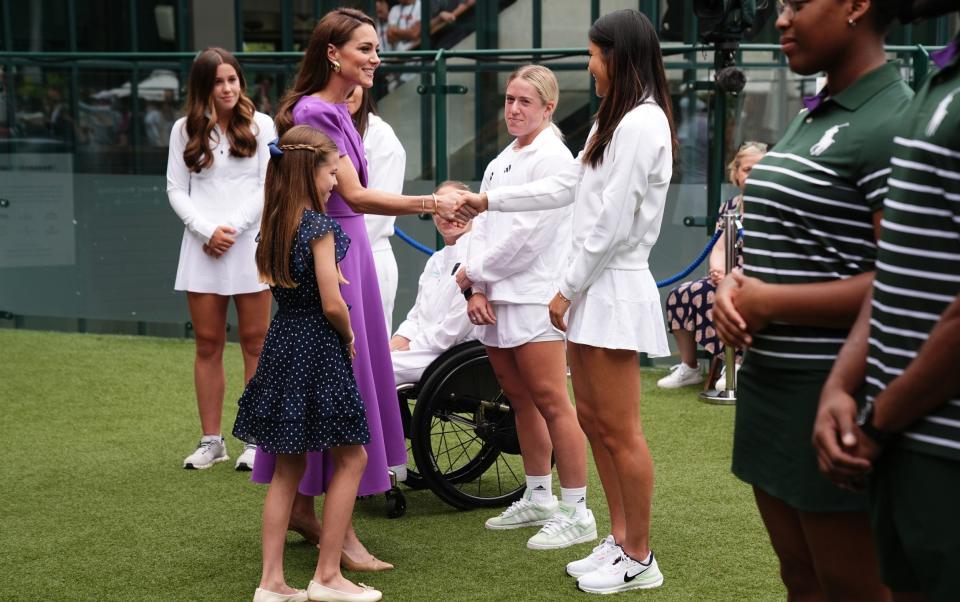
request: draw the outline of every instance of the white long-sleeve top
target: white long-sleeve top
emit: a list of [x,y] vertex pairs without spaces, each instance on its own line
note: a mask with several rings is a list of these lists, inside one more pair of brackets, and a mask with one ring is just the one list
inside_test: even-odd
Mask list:
[[[571,300],[586,291],[605,269],[632,270],[648,269],[649,252],[659,235],[669,183],[672,175],[672,144],[669,124],[662,109],[651,100],[639,105],[626,114],[616,128],[601,165],[596,169],[582,163],[582,154],[557,175],[524,185],[493,189],[487,193],[490,211],[529,211],[564,206],[574,201],[571,253],[559,283],[559,292]],[[587,140],[596,134],[595,123]]]
[[[475,219],[466,267],[468,277],[477,283],[476,291],[483,291],[491,302],[547,304],[555,291],[558,272],[569,249],[571,210],[568,206],[559,208],[519,213],[486,213]],[[547,127],[528,145],[517,150],[512,141],[486,168],[480,190],[486,192],[505,186],[524,184],[563,172],[574,158],[553,127]]]
[[442,352],[470,338],[473,332],[473,327],[466,314],[467,304],[457,285],[453,271],[455,266],[462,261],[471,236],[470,231],[462,236],[455,245],[447,246],[433,254],[427,262],[419,280],[416,300],[403,323],[399,326],[395,334],[410,340],[410,350]]
[[170,204],[189,232],[206,244],[218,226],[225,225],[237,229],[237,236],[252,227],[259,227],[263,204],[264,183],[269,156],[268,143],[276,137],[273,120],[265,114],[255,111],[252,128],[257,140],[257,151],[252,157],[243,158],[230,156],[229,140],[216,125],[209,145],[214,158],[212,165],[198,173],[191,172],[184,162],[183,153],[188,140],[185,124],[187,118],[180,118],[174,124],[170,135],[167,171],[167,193]]
[[[392,127],[377,115],[369,113],[367,129],[363,137],[364,152],[366,157],[368,169],[367,188],[402,194],[405,172],[406,152]],[[396,216],[365,214],[364,221],[373,251],[390,248],[389,237],[393,235]]]

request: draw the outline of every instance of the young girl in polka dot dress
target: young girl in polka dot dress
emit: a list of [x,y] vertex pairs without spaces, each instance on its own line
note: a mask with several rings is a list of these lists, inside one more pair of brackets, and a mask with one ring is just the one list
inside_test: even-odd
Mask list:
[[[340,574],[340,553],[367,458],[363,445],[371,441],[364,408],[353,374],[354,338],[347,307],[339,288],[345,283],[338,266],[351,242],[338,224],[324,213],[326,201],[336,183],[338,148],[325,134],[303,124],[289,129],[280,140],[270,144],[271,157],[266,175],[264,208],[256,260],[259,276],[270,285],[279,309],[269,328],[257,370],[238,402],[239,408],[233,435],[276,456],[276,466],[263,508],[263,573],[253,602],[280,602],[338,600],[373,602],[382,599],[379,591],[351,583]],[[334,471],[327,490],[318,563],[307,592],[288,587],[283,576],[283,548],[294,497],[306,464],[306,452],[328,450],[333,459]]]

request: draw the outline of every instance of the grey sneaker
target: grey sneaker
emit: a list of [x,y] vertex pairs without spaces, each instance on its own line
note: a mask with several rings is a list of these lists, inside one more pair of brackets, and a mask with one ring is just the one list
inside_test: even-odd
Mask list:
[[235,465],[235,469],[238,471],[252,471],[254,466],[257,445],[248,443],[244,445],[244,450],[238,458]]
[[513,529],[531,526],[540,526],[546,524],[558,510],[559,503],[554,495],[550,504],[544,505],[531,501],[532,492],[528,490],[521,499],[515,502],[498,516],[488,519],[485,524],[486,529],[499,530]]
[[640,562],[623,553],[611,562],[579,578],[577,582],[577,588],[584,592],[600,594],[610,594],[635,589],[649,589],[659,587],[664,580],[652,551],[647,562]]
[[566,571],[570,576],[578,578],[597,569],[606,564],[610,563],[621,555],[622,551],[615,541],[611,533],[600,544],[594,547],[590,555],[582,559],[573,561],[566,565]]
[[586,510],[586,516],[579,518],[575,517],[576,507],[561,502],[557,511],[538,533],[529,539],[527,543],[528,548],[537,550],[558,549],[595,540],[597,536],[596,523],[592,511]]
[[223,438],[215,436],[204,436],[200,441],[197,449],[184,460],[183,464],[183,468],[188,469],[205,469],[210,467],[217,463],[229,460]]

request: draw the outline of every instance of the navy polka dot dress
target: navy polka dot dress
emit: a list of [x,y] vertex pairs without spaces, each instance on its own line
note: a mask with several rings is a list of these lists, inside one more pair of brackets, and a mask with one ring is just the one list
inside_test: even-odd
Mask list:
[[290,257],[291,276],[298,286],[294,288],[271,287],[279,308],[269,327],[255,375],[249,382],[238,402],[239,408],[233,431],[234,436],[249,443],[257,444],[263,451],[271,453],[301,453],[323,450],[338,446],[368,444],[370,439],[363,403],[356,384],[348,349],[323,313],[315,275],[314,262],[310,242],[331,233],[334,237],[337,263],[346,255],[350,240],[335,220],[319,212],[308,210],[302,216]]

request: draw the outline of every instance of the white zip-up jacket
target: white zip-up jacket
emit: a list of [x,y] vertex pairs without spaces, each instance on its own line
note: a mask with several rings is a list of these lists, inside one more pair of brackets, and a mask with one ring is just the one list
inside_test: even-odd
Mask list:
[[[566,298],[573,299],[585,292],[605,269],[630,270],[648,269],[649,253],[659,234],[673,165],[671,132],[665,114],[655,102],[648,101],[639,105],[626,114],[616,128],[601,165],[596,169],[582,163],[582,150],[576,161],[570,161],[559,175],[522,185],[487,191],[490,211],[526,211],[560,207],[575,202],[572,221],[573,241],[567,266],[559,282],[559,291]],[[597,131],[595,123],[587,140]]]
[[[556,290],[556,281],[569,248],[572,209],[566,207],[508,214],[494,212],[481,215],[474,222],[467,266],[467,276],[478,284],[474,290],[485,292],[491,302],[526,304],[547,304]],[[567,169],[574,158],[553,127],[547,127],[527,146],[516,151],[513,140],[486,168],[480,190],[488,192],[503,186],[524,184],[560,173]]]

